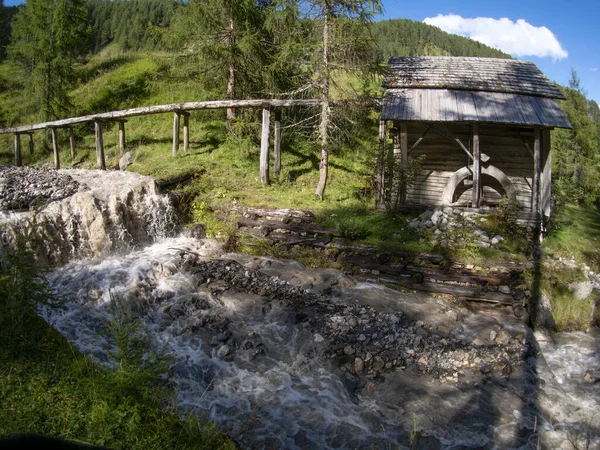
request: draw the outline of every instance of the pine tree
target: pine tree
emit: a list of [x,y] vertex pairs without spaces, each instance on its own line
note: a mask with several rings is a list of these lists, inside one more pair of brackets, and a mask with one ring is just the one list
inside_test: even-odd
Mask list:
[[[227,99],[234,99],[250,95],[253,91],[262,90],[262,70],[265,58],[264,31],[265,9],[263,5],[252,0],[190,0],[186,5],[178,9],[173,18],[171,40],[178,48],[196,56],[203,72],[210,78],[221,80],[224,86]],[[235,110],[231,107],[227,111],[227,127],[230,131],[232,122],[235,118]]]
[[576,72],[572,70],[572,76],[568,88],[561,89],[567,100],[561,102],[561,107],[567,116],[573,128],[569,130],[561,129],[553,131],[552,137],[553,171],[553,196],[558,204],[577,203],[584,201],[593,202],[597,200],[599,195],[600,169],[600,160],[597,127],[591,118],[588,110],[589,104],[581,88],[581,84]]
[[[321,107],[318,130],[321,154],[319,183],[314,193],[322,198],[327,184],[329,151],[332,140],[331,131],[331,88],[335,87],[339,90],[345,90],[339,85],[335,86],[336,80],[335,74],[344,74],[364,75],[372,69],[375,55],[374,46],[368,30],[368,26],[373,17],[381,11],[381,0],[313,0],[299,2],[299,11],[303,12],[304,17],[310,19],[315,28],[314,35],[316,48],[320,51],[314,53],[315,58],[306,66],[309,68],[308,75],[312,81],[316,79],[321,99]],[[346,96],[352,95],[346,91]]]
[[73,66],[75,59],[85,51],[88,40],[86,24],[87,18],[87,8],[84,0],[28,0],[23,8],[19,10],[14,21],[9,49],[9,56],[22,66],[26,81],[26,97],[33,108],[40,113],[42,120],[55,119],[67,113],[72,106],[69,96],[69,91],[75,83],[75,74]]

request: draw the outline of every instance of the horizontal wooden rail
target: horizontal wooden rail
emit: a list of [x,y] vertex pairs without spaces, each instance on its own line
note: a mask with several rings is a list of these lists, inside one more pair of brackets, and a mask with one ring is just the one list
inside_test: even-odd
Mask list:
[[135,108],[124,110],[114,111],[64,119],[31,125],[0,129],[0,134],[17,133],[22,133],[49,128],[57,128],[87,122],[109,121],[131,117],[172,112],[180,112],[210,109],[217,109],[235,107],[249,107],[256,108],[267,106],[275,108],[292,107],[298,106],[303,107],[314,107],[320,105],[320,100],[316,99],[300,99],[292,100],[270,99],[258,99],[254,100],[227,100],[179,103]]

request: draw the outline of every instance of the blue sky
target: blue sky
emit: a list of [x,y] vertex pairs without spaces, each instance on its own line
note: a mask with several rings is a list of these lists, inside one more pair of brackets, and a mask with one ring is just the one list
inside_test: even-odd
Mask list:
[[[384,8],[383,18],[407,18],[418,21],[423,21],[427,18],[443,17],[433,20],[436,25],[443,24],[442,28],[457,30],[459,26],[464,36],[478,34],[480,38],[495,42],[501,41],[504,33],[523,34],[522,38],[517,43],[509,46],[512,50],[506,51],[521,59],[533,61],[551,79],[566,86],[571,76],[571,68],[575,69],[588,96],[600,103],[600,0],[573,0],[569,2],[550,0],[504,0],[500,1],[478,0],[434,0],[410,2],[406,1],[383,0]],[[460,16],[464,19],[487,18],[496,19],[507,18],[511,22],[495,20],[464,21],[450,15]],[[557,42],[552,42],[548,32],[540,27],[546,27]],[[525,54],[516,56],[515,51]],[[520,18],[525,22],[518,22]]]
[[[428,22],[447,30],[482,40],[519,58],[533,61],[551,79],[566,86],[570,78],[572,68],[576,70],[588,97],[600,102],[600,0],[573,0],[569,2],[553,0],[464,0],[460,1],[446,0],[410,1],[402,0],[383,0],[384,8],[383,18],[408,18],[419,22],[429,18]],[[23,0],[5,0],[4,4],[8,6],[23,3]]]

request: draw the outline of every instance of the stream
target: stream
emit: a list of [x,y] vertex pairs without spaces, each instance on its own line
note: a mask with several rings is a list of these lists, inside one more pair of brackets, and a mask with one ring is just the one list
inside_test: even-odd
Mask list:
[[535,333],[514,318],[484,316],[430,295],[411,292],[399,292],[377,284],[361,283],[335,269],[310,269],[293,260],[281,260],[225,252],[220,243],[179,233],[176,214],[166,197],[158,195],[150,179],[135,174],[112,172],[58,171],[78,182],[74,194],[52,201],[33,219],[25,212],[6,214],[0,219],[5,252],[23,229],[42,239],[53,236],[37,253],[40,259],[61,264],[47,276],[53,291],[64,300],[65,309],[44,311],[42,316],[85,354],[106,367],[115,368],[115,341],[108,331],[113,300],[133,318],[140,321],[152,347],[170,357],[177,402],[182,413],[196,412],[213,420],[244,448],[329,449],[410,447],[455,449],[462,448],[600,448],[600,382],[600,336],[589,333],[559,333],[552,336]]

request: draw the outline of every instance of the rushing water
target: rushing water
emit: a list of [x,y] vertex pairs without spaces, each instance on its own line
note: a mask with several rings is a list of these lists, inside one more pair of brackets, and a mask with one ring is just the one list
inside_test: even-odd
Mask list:
[[[333,373],[331,364],[324,358],[317,338],[308,330],[295,326],[289,312],[260,297],[244,293],[226,293],[218,297],[197,290],[193,275],[175,271],[179,248],[205,255],[211,248],[189,238],[169,239],[124,256],[109,257],[97,262],[73,262],[53,272],[49,279],[56,292],[67,300],[67,311],[51,313],[47,320],[83,351],[102,363],[111,365],[110,354],[115,345],[104,331],[110,319],[109,304],[111,298],[119,298],[138,317],[142,318],[157,347],[165,347],[173,359],[179,404],[182,409],[205,413],[240,441],[250,446],[275,445],[287,448],[334,448],[394,444],[404,432],[367,407],[355,403],[340,377]],[[216,331],[194,328],[193,320],[209,312],[211,317],[226,317],[235,336],[229,337],[243,343],[235,354],[228,354],[223,344],[210,346],[226,338]],[[181,309],[181,316],[173,311],[176,307]]]
[[[66,263],[48,276],[55,293],[64,299],[66,309],[46,312],[44,317],[83,352],[107,367],[114,367],[115,342],[108,330],[111,319],[111,299],[116,299],[133,317],[140,320],[153,348],[164,349],[171,358],[178,405],[184,411],[206,414],[246,448],[395,448],[408,445],[411,433],[422,448],[600,448],[600,382],[600,338],[580,333],[562,333],[550,338],[530,332],[524,325],[462,311],[453,321],[455,344],[441,344],[438,336],[427,354],[449,369],[445,375],[424,374],[417,364],[363,373],[360,378],[345,371],[338,358],[332,358],[323,318],[350,322],[336,312],[352,304],[353,311],[369,308],[396,324],[403,313],[410,326],[421,320],[435,327],[448,325],[448,313],[457,309],[430,296],[397,292],[375,284],[357,284],[335,271],[305,269],[300,263],[250,258],[243,255],[224,255],[218,244],[176,235],[177,217],[167,197],[157,195],[152,179],[129,173],[92,171],[67,171],[83,187],[74,196],[52,203],[38,214],[22,213],[0,217],[5,250],[19,238],[26,238],[42,262]],[[248,269],[240,278],[251,278],[255,268],[272,287],[302,286],[325,293],[317,299],[313,321],[300,321],[292,297],[284,299],[220,284],[209,279],[196,266],[181,264],[189,255],[208,262],[236,260]],[[534,350],[521,365],[510,366],[516,360],[509,347],[496,347],[489,330],[517,335],[524,330]],[[481,351],[497,355],[497,361],[509,361],[500,373],[480,360],[477,340],[488,342]],[[414,353],[412,336],[402,351]],[[401,339],[406,323],[390,339]],[[294,295],[310,296],[298,287]],[[468,365],[462,354],[472,352]],[[379,330],[369,330],[373,339]]]
[[[138,251],[94,261],[76,261],[54,271],[49,279],[56,292],[67,300],[67,310],[51,312],[47,319],[74,344],[98,361],[111,367],[114,344],[106,330],[110,319],[109,300],[117,297],[134,316],[141,319],[156,348],[164,348],[173,359],[174,376],[179,406],[185,411],[204,413],[245,446],[264,448],[385,448],[408,444],[408,434],[416,419],[422,448],[530,448],[547,441],[542,447],[563,448],[579,429],[579,439],[586,426],[593,426],[598,405],[599,385],[582,381],[586,370],[599,370],[597,339],[581,334],[559,334],[560,346],[538,336],[543,354],[529,359],[529,363],[508,378],[496,377],[481,379],[461,375],[456,383],[442,383],[431,377],[400,370],[388,371],[382,379],[367,380],[356,396],[342,373],[324,354],[322,339],[316,332],[298,323],[288,308],[276,301],[232,289],[217,293],[198,287],[197,274],[179,269],[182,251],[199,255],[210,262],[222,256],[215,243],[180,237],[163,240]],[[372,304],[377,301],[381,307],[410,310],[410,296],[373,285],[363,284],[337,289],[327,301]],[[465,333],[477,329],[476,321],[492,323],[496,319],[471,317],[464,320]],[[297,263],[281,263],[284,270],[299,270]],[[435,301],[420,306],[434,314]]]

